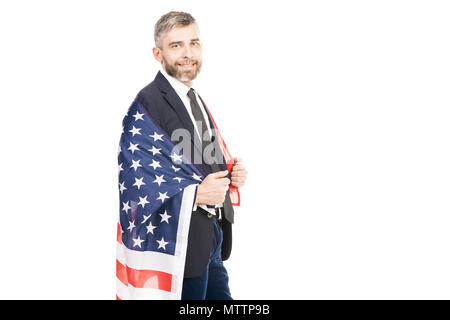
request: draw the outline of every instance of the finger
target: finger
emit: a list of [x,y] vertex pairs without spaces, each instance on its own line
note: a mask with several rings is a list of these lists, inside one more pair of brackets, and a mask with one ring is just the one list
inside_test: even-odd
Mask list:
[[217,179],[220,178],[224,177],[228,175],[228,170],[223,170],[225,171],[220,171],[213,173],[210,174],[212,177]]
[[232,179],[233,177],[237,177],[241,175],[243,173],[239,171],[233,171],[231,174]]
[[243,160],[243,158],[239,157],[234,157],[233,159],[235,163],[242,162]]
[[244,179],[240,179],[238,183],[237,181],[237,186],[240,187],[242,187],[245,183],[246,179],[245,181],[245,177]]
[[231,180],[228,178],[222,178],[215,180],[217,181],[223,185],[227,185],[230,184]]
[[243,184],[239,182],[234,182],[233,181],[232,186],[237,187],[241,187]]
[[243,178],[241,177],[232,177],[232,183],[234,184],[239,183],[243,181]]
[[233,171],[231,174],[232,178],[234,176],[242,176],[242,177],[247,175],[247,171],[245,170],[240,170],[236,171]]

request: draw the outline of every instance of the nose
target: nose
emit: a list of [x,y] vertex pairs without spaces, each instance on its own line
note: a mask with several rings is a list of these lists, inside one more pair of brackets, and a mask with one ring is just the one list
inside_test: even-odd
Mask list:
[[187,58],[193,58],[193,51],[189,44],[184,46],[185,50],[184,51],[184,56]]

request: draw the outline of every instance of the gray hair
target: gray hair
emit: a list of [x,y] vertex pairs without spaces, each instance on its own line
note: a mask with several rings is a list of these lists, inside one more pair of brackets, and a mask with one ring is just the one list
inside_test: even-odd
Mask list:
[[160,18],[155,25],[154,32],[154,38],[156,47],[161,48],[161,40],[165,32],[176,27],[186,26],[194,24],[198,27],[195,20],[191,14],[185,12],[177,11],[172,11],[168,13],[160,17]]

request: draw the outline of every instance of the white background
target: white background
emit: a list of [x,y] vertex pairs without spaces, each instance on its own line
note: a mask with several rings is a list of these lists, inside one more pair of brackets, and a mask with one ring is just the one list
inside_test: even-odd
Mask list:
[[189,11],[199,22],[204,61],[201,75],[194,84],[210,108],[233,155],[243,157],[249,171],[248,184],[241,190],[242,206],[237,209],[232,256],[226,263],[234,299],[450,299],[449,211],[450,173],[449,127],[450,49],[450,9],[447,1],[228,1],[222,4],[209,1],[2,1],[0,7],[1,58],[0,63],[1,150],[0,299],[115,299],[115,238],[119,205],[117,177],[117,152],[122,119],[138,91],[154,79],[159,66],[152,56],[153,26],[161,15],[171,10]]

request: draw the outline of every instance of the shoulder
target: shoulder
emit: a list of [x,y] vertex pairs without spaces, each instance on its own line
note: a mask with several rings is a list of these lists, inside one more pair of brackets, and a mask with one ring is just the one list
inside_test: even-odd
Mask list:
[[152,81],[138,92],[137,97],[138,102],[144,106],[145,108],[150,107],[154,108],[153,107],[157,105],[160,101],[162,97],[160,91],[159,91],[157,86],[154,81]]
[[166,103],[162,93],[158,85],[156,78],[146,86],[139,91],[136,98],[138,102],[143,106],[151,117],[158,122],[161,121],[165,107]]

